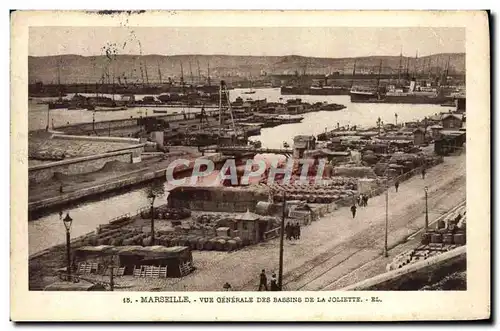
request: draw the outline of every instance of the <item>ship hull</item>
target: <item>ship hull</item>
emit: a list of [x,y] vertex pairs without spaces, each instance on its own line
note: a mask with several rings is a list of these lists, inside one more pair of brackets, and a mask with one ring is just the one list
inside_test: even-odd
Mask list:
[[327,89],[329,88],[321,89],[302,88],[296,87],[281,87],[280,91],[282,96],[283,95],[347,95],[349,94],[349,90],[340,88],[341,89]]
[[351,94],[351,103],[381,103],[404,104],[437,104],[441,105],[450,101],[450,98],[442,97],[436,97],[414,96],[385,96],[383,95],[378,98],[375,95],[371,96],[365,95]]

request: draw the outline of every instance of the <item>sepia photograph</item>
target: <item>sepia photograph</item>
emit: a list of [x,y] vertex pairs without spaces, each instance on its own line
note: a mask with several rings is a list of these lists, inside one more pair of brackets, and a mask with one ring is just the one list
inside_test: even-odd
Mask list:
[[[26,110],[15,111],[26,123],[18,127],[27,145],[22,147],[24,179],[19,184],[27,198],[14,221],[22,224],[22,239],[11,242],[13,251],[23,245],[28,294],[79,291],[120,292],[119,304],[224,304],[303,304],[310,302],[340,305],[383,303],[385,291],[408,293],[471,293],[471,251],[468,235],[489,243],[489,221],[471,214],[469,185],[485,183],[470,176],[489,176],[488,162],[470,167],[467,154],[475,152],[475,162],[489,159],[489,146],[472,146],[470,136],[489,136],[489,71],[480,72],[487,78],[482,85],[470,75],[467,24],[446,23],[442,25],[408,24],[338,25],[296,26],[258,23],[257,15],[248,14],[252,24],[207,24],[199,24],[186,13],[185,24],[169,24],[167,12],[166,24],[133,24],[133,19],[149,13],[47,12],[47,17],[23,28],[26,51],[10,55],[27,71],[17,98]],[[487,128],[467,133],[466,105],[476,113],[468,122],[487,118]],[[462,13],[483,19],[484,48],[489,55],[487,17],[479,12]],[[476,274],[489,276],[489,254],[484,265],[475,265]],[[484,89],[485,93],[468,94],[472,78],[474,89]],[[489,197],[478,208],[489,214]],[[67,19],[63,22],[51,21],[49,16]],[[71,14],[80,18],[71,24]],[[274,12],[278,16],[294,15]]]

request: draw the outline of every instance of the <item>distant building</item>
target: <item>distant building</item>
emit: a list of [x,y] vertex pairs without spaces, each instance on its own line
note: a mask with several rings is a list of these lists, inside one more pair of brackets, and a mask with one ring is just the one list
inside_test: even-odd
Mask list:
[[444,116],[443,116],[441,120],[442,121],[442,125],[444,129],[458,129],[462,127],[462,117],[454,114],[448,114]]
[[316,140],[314,136],[310,135],[299,135],[294,137],[293,153],[293,157],[296,158],[302,158],[305,150],[312,150],[316,148]]
[[422,145],[425,143],[425,130],[421,128],[418,128],[413,131],[414,144],[415,146]]

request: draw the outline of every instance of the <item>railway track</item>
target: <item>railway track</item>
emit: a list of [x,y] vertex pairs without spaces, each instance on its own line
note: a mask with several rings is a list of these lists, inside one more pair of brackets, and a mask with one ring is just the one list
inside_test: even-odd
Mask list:
[[[382,234],[385,229],[385,223],[380,221],[372,226],[356,234],[351,242],[344,242],[334,247],[330,250],[318,256],[304,265],[284,275],[284,288],[288,290],[301,290],[322,277],[357,254],[376,247],[383,237],[377,234]],[[406,219],[406,223],[398,222],[390,223],[388,228],[389,236],[392,231],[410,226],[418,220],[422,215],[422,209],[423,201],[418,201],[410,205],[397,215],[391,215],[391,219]],[[431,203],[431,207],[438,205],[449,195],[448,191],[442,190],[434,190],[429,195],[429,200]],[[429,224],[432,224],[452,213],[465,204],[464,200],[434,220]],[[389,246],[389,250],[412,237],[415,237],[421,230],[419,226],[409,237],[398,240]],[[326,265],[345,251],[349,252],[347,256],[341,259],[330,266],[323,266]],[[462,178],[459,177],[447,183],[450,187],[457,184]],[[311,278],[308,278],[314,271],[325,267],[325,270]],[[351,273],[369,262],[360,262]],[[290,286],[299,283],[299,286]],[[409,220],[408,215],[412,215]],[[328,287],[329,284],[321,288]]]

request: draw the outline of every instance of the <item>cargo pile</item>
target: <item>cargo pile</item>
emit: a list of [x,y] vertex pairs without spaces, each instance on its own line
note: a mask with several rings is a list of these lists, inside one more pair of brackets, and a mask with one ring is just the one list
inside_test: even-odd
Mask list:
[[421,241],[423,245],[431,243],[433,244],[458,245],[466,245],[466,215],[459,212],[453,214],[442,220],[439,220],[437,223],[436,229],[431,229],[427,231],[422,235]]
[[[242,248],[245,244],[239,237],[219,236],[213,234],[212,231],[204,235],[190,234],[185,234],[186,228],[180,229],[182,227],[175,227],[173,231],[161,231],[155,232],[155,245],[166,246],[164,247],[184,246],[189,247],[193,250],[205,250],[232,251]],[[89,236],[82,241],[82,246],[99,246],[103,245],[122,246],[132,246],[136,245],[143,246],[151,246],[151,237],[150,233],[140,231],[136,229],[113,229]]]
[[[185,219],[191,216],[191,210],[184,208],[168,208],[166,204],[155,208],[154,209],[154,214],[155,219],[159,219],[180,220]],[[142,219],[151,219],[151,208],[146,208],[140,211],[140,215]]]
[[395,270],[411,263],[418,262],[451,250],[466,244],[466,219],[465,206],[460,208],[443,219],[438,221],[437,224],[436,229],[430,229],[423,234],[421,238],[421,245],[415,249],[408,251],[397,256],[392,263],[387,266],[387,270]]
[[[229,214],[203,214],[195,216],[192,220],[186,222],[182,225],[177,225],[163,230],[155,231],[155,245],[166,246],[164,247],[183,246],[189,247],[194,250],[234,251],[252,243],[248,240],[242,239],[237,235],[237,231],[233,231],[235,217]],[[139,229],[131,227],[121,227],[131,221],[129,217],[123,217],[119,220],[116,220],[112,223],[100,226],[96,229],[95,233],[84,237],[81,243],[82,246],[99,246],[103,245],[122,246],[131,246],[135,245],[144,246],[150,246],[152,238],[150,232],[144,232]],[[144,211],[145,218],[149,218],[150,214]],[[279,226],[278,221],[273,226]],[[273,217],[268,219],[276,220]]]
[[[309,184],[295,183],[280,185],[282,184],[275,184],[270,186],[271,190],[278,192],[287,191],[287,200],[299,200],[306,201],[309,203],[331,203],[343,199],[356,196],[357,192],[357,178],[341,177],[334,177],[325,181],[325,184]],[[278,202],[282,200],[282,196],[278,194],[274,198]]]
[[427,245],[422,245],[417,248],[403,253],[395,257],[391,264],[387,264],[387,271],[395,270],[403,267],[407,265],[425,260],[431,257],[436,256],[443,253],[455,249],[461,245],[434,244],[429,244]]

